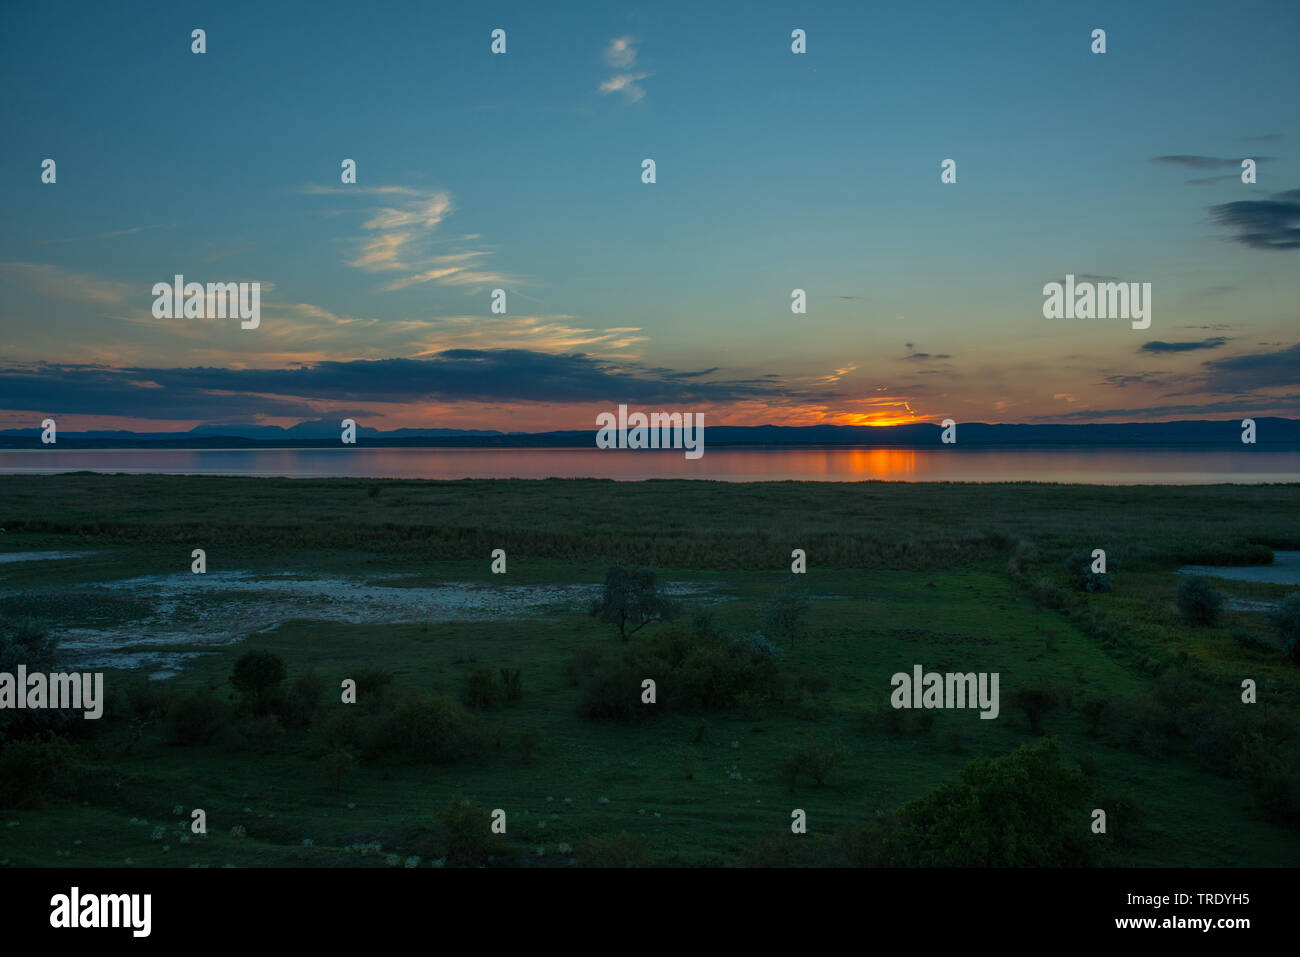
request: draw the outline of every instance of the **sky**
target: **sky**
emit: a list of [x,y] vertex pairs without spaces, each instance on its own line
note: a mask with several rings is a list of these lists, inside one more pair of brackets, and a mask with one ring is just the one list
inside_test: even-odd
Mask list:
[[[32,428],[51,415],[62,429],[184,430],[201,425],[284,425],[342,417],[376,428],[593,429],[595,414],[618,407],[703,412],[711,425],[1154,421],[1300,414],[1300,5],[1291,0],[1229,3],[634,3],[42,3],[10,7],[0,45],[0,428]],[[155,318],[153,286],[179,273],[189,282],[260,282],[260,325],[244,330],[236,319]],[[1151,283],[1151,321],[1044,318],[1045,283],[1077,281]],[[1256,160],[1256,183],[1242,183],[1242,159]],[[805,290],[807,313],[792,313],[792,290]],[[492,30],[505,30],[506,53],[492,54]],[[343,160],[356,160],[356,183],[341,182]],[[792,53],[792,30],[806,31],[806,53]],[[956,161],[956,183],[941,182],[943,160]],[[491,312],[494,289],[505,290],[506,314]],[[192,53],[193,29],[205,30],[206,53]],[[44,159],[55,159],[55,183],[41,182]],[[1091,52],[1097,28],[1105,29],[1106,53]],[[645,158],[655,160],[655,183],[642,182]]]

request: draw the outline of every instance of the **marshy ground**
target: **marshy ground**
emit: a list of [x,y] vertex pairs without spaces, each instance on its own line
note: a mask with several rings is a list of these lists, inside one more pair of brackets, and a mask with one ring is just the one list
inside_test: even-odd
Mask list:
[[[1041,485],[735,484],[698,482],[278,480],[81,475],[0,478],[0,615],[41,618],[60,639],[60,666],[105,671],[110,688],[156,687],[229,699],[233,664],[250,648],[280,655],[291,680],[313,669],[327,690],[312,724],[255,742],[168,743],[165,717],[115,720],[73,740],[81,772],[76,787],[0,813],[0,862],[21,866],[426,865],[444,859],[437,814],[458,799],[508,811],[505,861],[571,867],[594,838],[628,834],[650,863],[700,865],[778,863],[793,807],[807,810],[810,842],[889,813],[957,776],[969,762],[1052,737],[1088,777],[1091,801],[1122,808],[1099,860],[1131,866],[1287,866],[1300,859],[1300,834],[1272,789],[1297,786],[1281,770],[1264,784],[1228,769],[1205,752],[1225,747],[1182,710],[1207,701],[1235,716],[1243,708],[1294,735],[1300,708],[1300,671],[1282,658],[1263,613],[1294,587],[1294,580],[1216,578],[1228,608],[1215,626],[1186,626],[1175,608],[1180,569],[1262,571],[1273,552],[1300,548],[1300,499],[1295,486],[1134,488]],[[581,716],[585,675],[574,671],[575,656],[623,654],[616,630],[586,614],[610,564],[654,567],[686,608],[708,605],[719,631],[750,635],[787,579],[793,548],[806,550],[810,618],[794,640],[778,644],[793,687],[785,699],[614,724]],[[361,762],[344,777],[322,776],[322,728],[339,704],[339,682],[371,668],[391,672],[394,695],[423,692],[459,699],[473,671],[519,671],[522,695],[470,711],[483,736],[475,753],[442,763]],[[983,722],[975,711],[938,711],[930,723],[880,724],[893,672],[925,669],[1001,673],[1002,716]],[[1068,553],[1106,548],[1115,588],[1103,595],[1071,592],[1062,563]],[[782,767],[809,743],[840,753],[825,781],[788,780]],[[1020,688],[1052,688],[1056,703],[1033,725],[1013,701]],[[207,810],[208,836],[180,842],[193,807]],[[1240,704],[1240,681],[1258,682],[1259,705]],[[506,549],[507,574],[491,573],[492,549]],[[190,572],[192,548],[206,550],[207,573]],[[1084,702],[1105,698],[1110,718],[1097,719]],[[674,626],[651,624],[632,643]]]

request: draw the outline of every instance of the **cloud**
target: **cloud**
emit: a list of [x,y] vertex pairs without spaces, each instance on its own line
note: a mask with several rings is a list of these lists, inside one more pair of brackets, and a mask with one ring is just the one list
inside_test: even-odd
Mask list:
[[638,41],[629,35],[611,39],[602,57],[608,65],[623,72],[616,73],[601,83],[598,89],[601,94],[622,93],[627,103],[633,103],[643,99],[647,92],[639,83],[654,74],[646,72],[629,72],[639,55],[635,45]]
[[651,73],[636,73],[632,74],[616,74],[600,84],[599,91],[603,94],[621,92],[625,95],[626,101],[630,103],[640,101],[646,94],[645,89],[639,85],[639,81],[651,77]]
[[0,263],[0,282],[9,281],[28,289],[42,296],[94,306],[116,306],[124,303],[136,288],[125,283],[73,272],[52,265],[17,262]]
[[1123,388],[1132,385],[1160,385],[1162,380],[1167,377],[1168,373],[1162,372],[1144,372],[1135,374],[1116,374],[1108,376],[1099,381],[1101,385]]
[[1237,201],[1210,207],[1209,211],[1218,224],[1236,230],[1235,241],[1251,248],[1280,250],[1300,248],[1300,188],[1274,194],[1271,199]]
[[[451,254],[433,255],[429,247],[435,242],[434,235],[455,209],[450,193],[445,190],[421,190],[403,186],[339,187],[313,185],[303,188],[300,192],[322,195],[374,195],[389,198],[389,204],[368,210],[361,227],[367,234],[360,238],[354,256],[346,264],[367,272],[403,273],[380,287],[380,291],[392,292],[427,283],[473,286],[499,285],[505,287],[522,285],[524,281],[499,269],[486,268],[481,261],[491,253],[485,249],[461,249]],[[482,238],[475,233],[444,241],[461,244]]]
[[1218,348],[1229,342],[1228,338],[1219,336],[1196,341],[1168,342],[1157,340],[1148,341],[1140,347],[1139,352],[1161,353],[1184,352]]
[[899,361],[916,360],[948,360],[953,357],[948,354],[933,354],[926,352],[915,351],[914,343],[905,343],[905,347],[909,350],[909,354],[901,357],[899,357]]
[[630,66],[635,62],[637,55],[637,50],[635,49],[636,39],[630,36],[623,36],[611,40],[604,54],[605,62],[614,68],[625,68]]
[[1240,167],[1241,158],[1234,159],[1192,155],[1170,155],[1154,157],[1151,161],[1184,166],[1195,169],[1206,170],[1228,167]]
[[171,225],[155,224],[154,225],[142,226],[107,232],[86,236],[36,241],[35,245],[39,246],[111,238],[133,235],[150,229],[171,228]]
[[1251,393],[1263,388],[1300,385],[1300,342],[1280,351],[1248,354],[1204,362],[1203,367],[1206,371],[1203,387],[1205,391],[1228,394]]
[[623,402],[676,407],[747,400],[783,400],[810,395],[791,391],[783,381],[766,377],[734,379],[708,377],[708,372],[667,373],[632,362],[604,359],[583,353],[555,354],[519,349],[448,349],[430,357],[318,362],[300,367],[267,369],[110,367],[84,364],[38,364],[0,369],[0,409],[182,420],[261,416],[284,417],[318,415],[322,410],[369,402],[404,403],[439,400],[466,402]]

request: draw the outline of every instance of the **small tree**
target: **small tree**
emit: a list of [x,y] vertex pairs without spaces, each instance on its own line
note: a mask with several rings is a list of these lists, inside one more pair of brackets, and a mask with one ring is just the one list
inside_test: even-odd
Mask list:
[[656,573],[653,569],[626,569],[621,566],[611,566],[607,572],[602,597],[591,605],[591,615],[603,621],[618,625],[620,636],[624,641],[651,622],[672,620],[679,612],[678,604],[659,590]]
[[1185,578],[1180,582],[1177,591],[1177,603],[1180,614],[1184,621],[1197,625],[1214,625],[1218,620],[1223,601],[1221,595],[1217,592],[1206,578],[1199,576]]
[[268,710],[272,697],[286,677],[286,668],[283,659],[271,652],[256,650],[247,652],[237,661],[230,679],[232,684],[239,693],[242,700],[259,712]]
[[808,619],[811,609],[811,604],[805,592],[792,577],[784,586],[773,595],[762,618],[762,628],[771,636],[778,636],[793,643],[797,635],[806,629]]

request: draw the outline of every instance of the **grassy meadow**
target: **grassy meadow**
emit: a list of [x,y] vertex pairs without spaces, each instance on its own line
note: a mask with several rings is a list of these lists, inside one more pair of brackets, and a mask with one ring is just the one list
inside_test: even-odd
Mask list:
[[[138,621],[175,619],[175,635],[140,651],[198,651],[168,680],[148,681],[149,668],[106,670],[109,707],[100,722],[76,718],[49,732],[8,738],[0,766],[16,776],[34,753],[48,770],[0,792],[0,863],[12,866],[448,866],[463,862],[526,866],[639,865],[722,866],[934,863],[907,855],[899,810],[959,777],[967,765],[1051,740],[1083,789],[1070,806],[1086,849],[1076,863],[1116,866],[1290,866],[1300,859],[1300,668],[1286,660],[1262,609],[1298,587],[1215,579],[1227,604],[1215,624],[1189,625],[1178,614],[1179,566],[1268,563],[1273,549],[1300,549],[1300,499],[1295,486],[1122,487],[1000,484],[299,480],[75,474],[0,478],[0,621],[37,620],[70,649],[94,629],[129,632]],[[206,614],[244,597],[237,583],[190,605],[160,608],[117,581],[189,574],[192,549],[205,549],[208,574],[299,575],[425,590],[445,583],[599,589],[610,565],[655,568],[660,583],[689,585],[678,621],[649,623],[627,642],[572,597],[492,620],[349,621],[301,615],[248,623],[241,641],[203,642]],[[776,596],[791,585],[791,550],[806,551],[806,612],[795,635],[767,638],[762,683],[723,695],[679,696],[701,655],[762,629]],[[890,676],[917,664],[928,670],[1000,673],[1000,717],[983,721],[976,710],[892,711]],[[630,720],[595,717],[587,703],[623,679],[619,662],[638,648],[671,657],[673,640],[685,650],[658,679],[665,705],[641,706]],[[231,673],[250,649],[280,657],[295,704],[257,706],[237,700]],[[1105,548],[1114,589],[1090,593],[1071,587],[1065,559]],[[484,838],[487,812],[506,811],[506,835]],[[48,550],[76,557],[3,562],[5,554]],[[1091,809],[1108,809],[1107,834],[1089,833]],[[207,834],[189,833],[191,809],[206,810]],[[358,703],[341,703],[340,682],[358,679]],[[1241,703],[1242,679],[1258,682],[1258,704]],[[807,835],[790,833],[794,808],[807,812]],[[492,550],[506,550],[507,573],[492,574]]]

